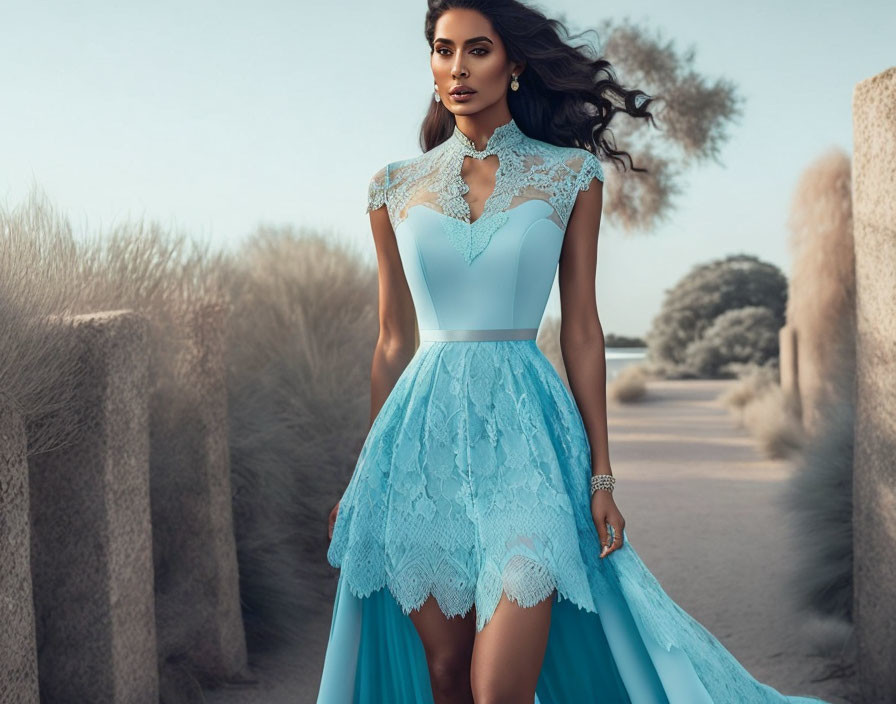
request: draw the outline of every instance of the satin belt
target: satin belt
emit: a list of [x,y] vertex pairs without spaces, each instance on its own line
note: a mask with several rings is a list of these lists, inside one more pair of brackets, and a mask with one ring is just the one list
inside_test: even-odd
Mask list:
[[508,329],[426,329],[420,330],[420,340],[441,341],[482,341],[505,340],[532,340],[536,338],[538,328],[512,328]]

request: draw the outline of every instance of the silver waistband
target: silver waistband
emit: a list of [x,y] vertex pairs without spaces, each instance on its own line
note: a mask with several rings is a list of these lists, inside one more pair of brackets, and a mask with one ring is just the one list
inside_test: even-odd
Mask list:
[[502,340],[524,340],[536,338],[538,328],[512,328],[508,329],[430,329],[420,330],[420,341],[426,340],[439,341],[479,341]]

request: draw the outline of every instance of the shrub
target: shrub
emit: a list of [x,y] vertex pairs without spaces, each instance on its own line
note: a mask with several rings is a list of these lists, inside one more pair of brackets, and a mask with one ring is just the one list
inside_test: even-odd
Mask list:
[[766,457],[781,458],[789,456],[801,449],[806,439],[800,417],[798,398],[785,392],[778,383],[778,370],[772,367],[753,363],[740,365],[737,371],[739,380],[719,396],[719,400],[735,415],[740,426],[745,427],[756,440],[759,448]]
[[647,395],[647,372],[641,364],[633,364],[623,368],[612,382],[607,385],[608,396],[619,403],[629,403],[641,400]]
[[775,384],[765,388],[743,408],[743,423],[757,441],[760,449],[767,458],[784,458],[792,455],[801,449],[805,441],[805,434],[798,413],[795,399],[784,391],[779,385]]
[[727,407],[737,414],[738,419],[742,421],[743,409],[769,386],[778,383],[778,375],[777,370],[766,365],[745,364],[736,369],[738,381],[730,386],[720,396],[719,400]]
[[[778,268],[751,255],[738,254],[697,266],[667,292],[660,311],[655,317],[646,337],[650,359],[669,376],[697,376],[689,363],[689,353],[701,350],[690,346],[702,338],[720,315],[729,311],[751,307],[760,307],[769,311],[770,321],[765,327],[777,329],[783,326],[787,295],[787,279]],[[737,362],[744,361],[742,353],[738,358],[718,360],[714,366],[720,366],[728,361]]]
[[797,462],[796,469],[785,491],[784,502],[797,528],[794,532],[799,546],[793,556],[798,563],[798,569],[793,570],[793,585],[795,592],[804,604],[824,614],[848,619],[852,618],[853,553],[852,546],[852,498],[855,408],[851,400],[842,400],[826,405],[822,410],[818,431],[808,441]]
[[685,351],[684,366],[698,377],[732,376],[727,367],[733,363],[764,364],[778,358],[778,333],[780,321],[769,308],[758,306],[748,306],[727,311],[716,317],[700,339],[693,341]]

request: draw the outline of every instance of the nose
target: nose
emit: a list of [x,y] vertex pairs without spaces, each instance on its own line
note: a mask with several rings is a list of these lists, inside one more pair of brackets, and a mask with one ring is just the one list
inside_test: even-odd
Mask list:
[[461,76],[466,76],[467,74],[465,68],[457,63],[452,66],[452,76],[456,79]]

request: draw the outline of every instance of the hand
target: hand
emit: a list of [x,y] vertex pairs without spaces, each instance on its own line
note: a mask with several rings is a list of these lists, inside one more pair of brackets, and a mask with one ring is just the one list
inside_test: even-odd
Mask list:
[[332,508],[329,514],[328,521],[328,540],[332,540],[333,532],[339,508],[340,503],[341,502],[337,501],[336,505]]
[[[602,558],[623,546],[623,531],[625,524],[625,520],[615,503],[611,492],[605,489],[599,489],[591,496],[591,511],[593,520],[598,533],[601,545],[601,553],[598,557]],[[607,523],[613,528],[615,539],[608,549],[607,544],[610,538]]]

